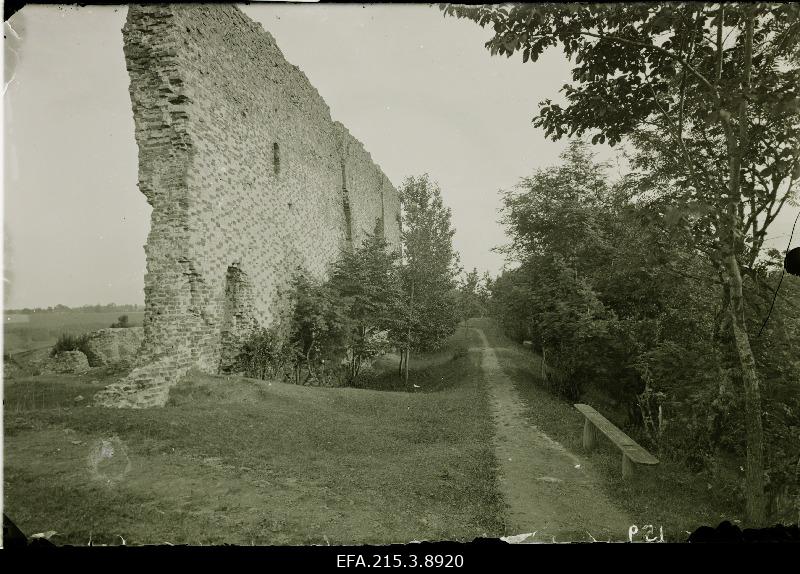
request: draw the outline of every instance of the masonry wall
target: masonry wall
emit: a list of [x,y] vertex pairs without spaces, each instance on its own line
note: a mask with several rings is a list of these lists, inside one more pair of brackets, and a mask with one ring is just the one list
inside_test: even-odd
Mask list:
[[399,246],[399,200],[395,189],[361,144],[340,123],[332,121],[329,108],[303,73],[285,60],[273,37],[232,5],[151,5],[130,7],[123,34],[139,157],[139,187],[153,208],[146,253],[144,342],[137,372],[132,373],[128,391],[160,384],[166,374],[194,367],[216,374],[235,353],[236,342],[255,325],[270,325],[281,303],[280,291],[299,267],[321,278],[340,253],[374,230],[381,217],[385,236],[395,247]]

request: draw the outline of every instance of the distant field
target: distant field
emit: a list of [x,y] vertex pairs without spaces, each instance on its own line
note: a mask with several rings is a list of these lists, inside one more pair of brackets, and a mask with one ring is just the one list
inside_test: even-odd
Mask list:
[[[144,311],[130,312],[115,311],[110,312],[66,311],[64,312],[38,313],[26,315],[4,315],[4,353],[13,353],[51,346],[63,332],[77,335],[108,327],[117,320],[120,315],[128,315],[130,323],[134,325],[142,325]],[[28,322],[20,322],[20,317],[28,317]]]

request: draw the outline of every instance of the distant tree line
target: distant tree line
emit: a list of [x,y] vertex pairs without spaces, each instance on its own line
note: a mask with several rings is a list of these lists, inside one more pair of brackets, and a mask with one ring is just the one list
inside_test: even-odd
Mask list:
[[99,304],[91,305],[84,305],[77,307],[70,307],[62,304],[58,304],[54,306],[16,309],[5,309],[4,312],[10,314],[26,314],[43,313],[66,312],[71,311],[100,313],[107,312],[135,312],[144,310],[144,305],[132,304],[121,304],[112,303],[103,305]]
[[488,312],[488,308],[490,300],[493,280],[487,271],[480,276],[476,267],[473,270],[463,275],[458,284],[460,312],[462,319],[466,320],[473,317],[484,317]]

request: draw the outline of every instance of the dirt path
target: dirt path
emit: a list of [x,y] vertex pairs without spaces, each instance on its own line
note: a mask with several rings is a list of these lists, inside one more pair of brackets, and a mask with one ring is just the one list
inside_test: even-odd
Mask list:
[[[488,387],[492,412],[496,425],[495,446],[500,468],[500,488],[509,507],[507,529],[513,540],[529,542],[612,540],[625,540],[631,523],[626,515],[609,501],[600,488],[587,460],[568,451],[530,423],[526,415],[526,405],[516,391],[512,381],[504,372],[497,355],[481,330],[475,328],[482,341],[482,365]],[[535,533],[527,537],[521,535]]]

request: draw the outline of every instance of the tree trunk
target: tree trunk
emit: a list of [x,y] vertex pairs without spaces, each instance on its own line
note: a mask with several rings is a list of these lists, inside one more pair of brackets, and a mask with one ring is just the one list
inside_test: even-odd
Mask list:
[[732,126],[727,118],[723,119],[729,159],[729,194],[727,212],[729,229],[727,240],[720,243],[724,250],[723,259],[728,277],[729,305],[732,332],[741,369],[745,403],[746,455],[745,475],[746,515],[747,522],[753,526],[762,526],[766,519],[766,510],[763,474],[763,436],[762,415],[759,384],[755,361],[746,328],[741,270],[736,256],[742,246],[739,207],[742,203],[741,192],[741,169],[743,159],[748,150],[749,140],[747,105],[750,89],[750,73],[752,65],[752,49],[754,26],[754,14],[751,6],[745,22],[745,35],[742,92],[738,113],[739,138],[737,143]]
[[406,387],[408,386],[409,378],[409,366],[410,352],[410,348],[406,350],[405,371],[405,383]]
[[719,341],[722,339],[722,335],[724,324],[728,316],[730,316],[730,288],[724,283],[723,283],[720,296],[720,310],[715,315],[713,327],[711,335],[712,341]]
[[[408,333],[407,338],[407,343],[405,363],[405,384],[408,388],[409,370],[410,351],[411,343],[411,322],[409,321]],[[410,319],[413,315],[413,306],[415,285],[412,279],[409,307],[410,312],[409,317]]]
[[540,377],[541,381],[546,382],[546,347],[542,346],[541,358],[540,365],[541,366],[540,373]]
[[746,514],[748,522],[753,526],[763,526],[766,519],[766,512],[763,473],[763,437],[762,414],[759,384],[756,366],[745,325],[742,286],[742,280],[738,264],[734,255],[730,255],[727,260],[729,276],[731,321],[737,354],[740,362],[745,402],[746,456],[745,474]]

